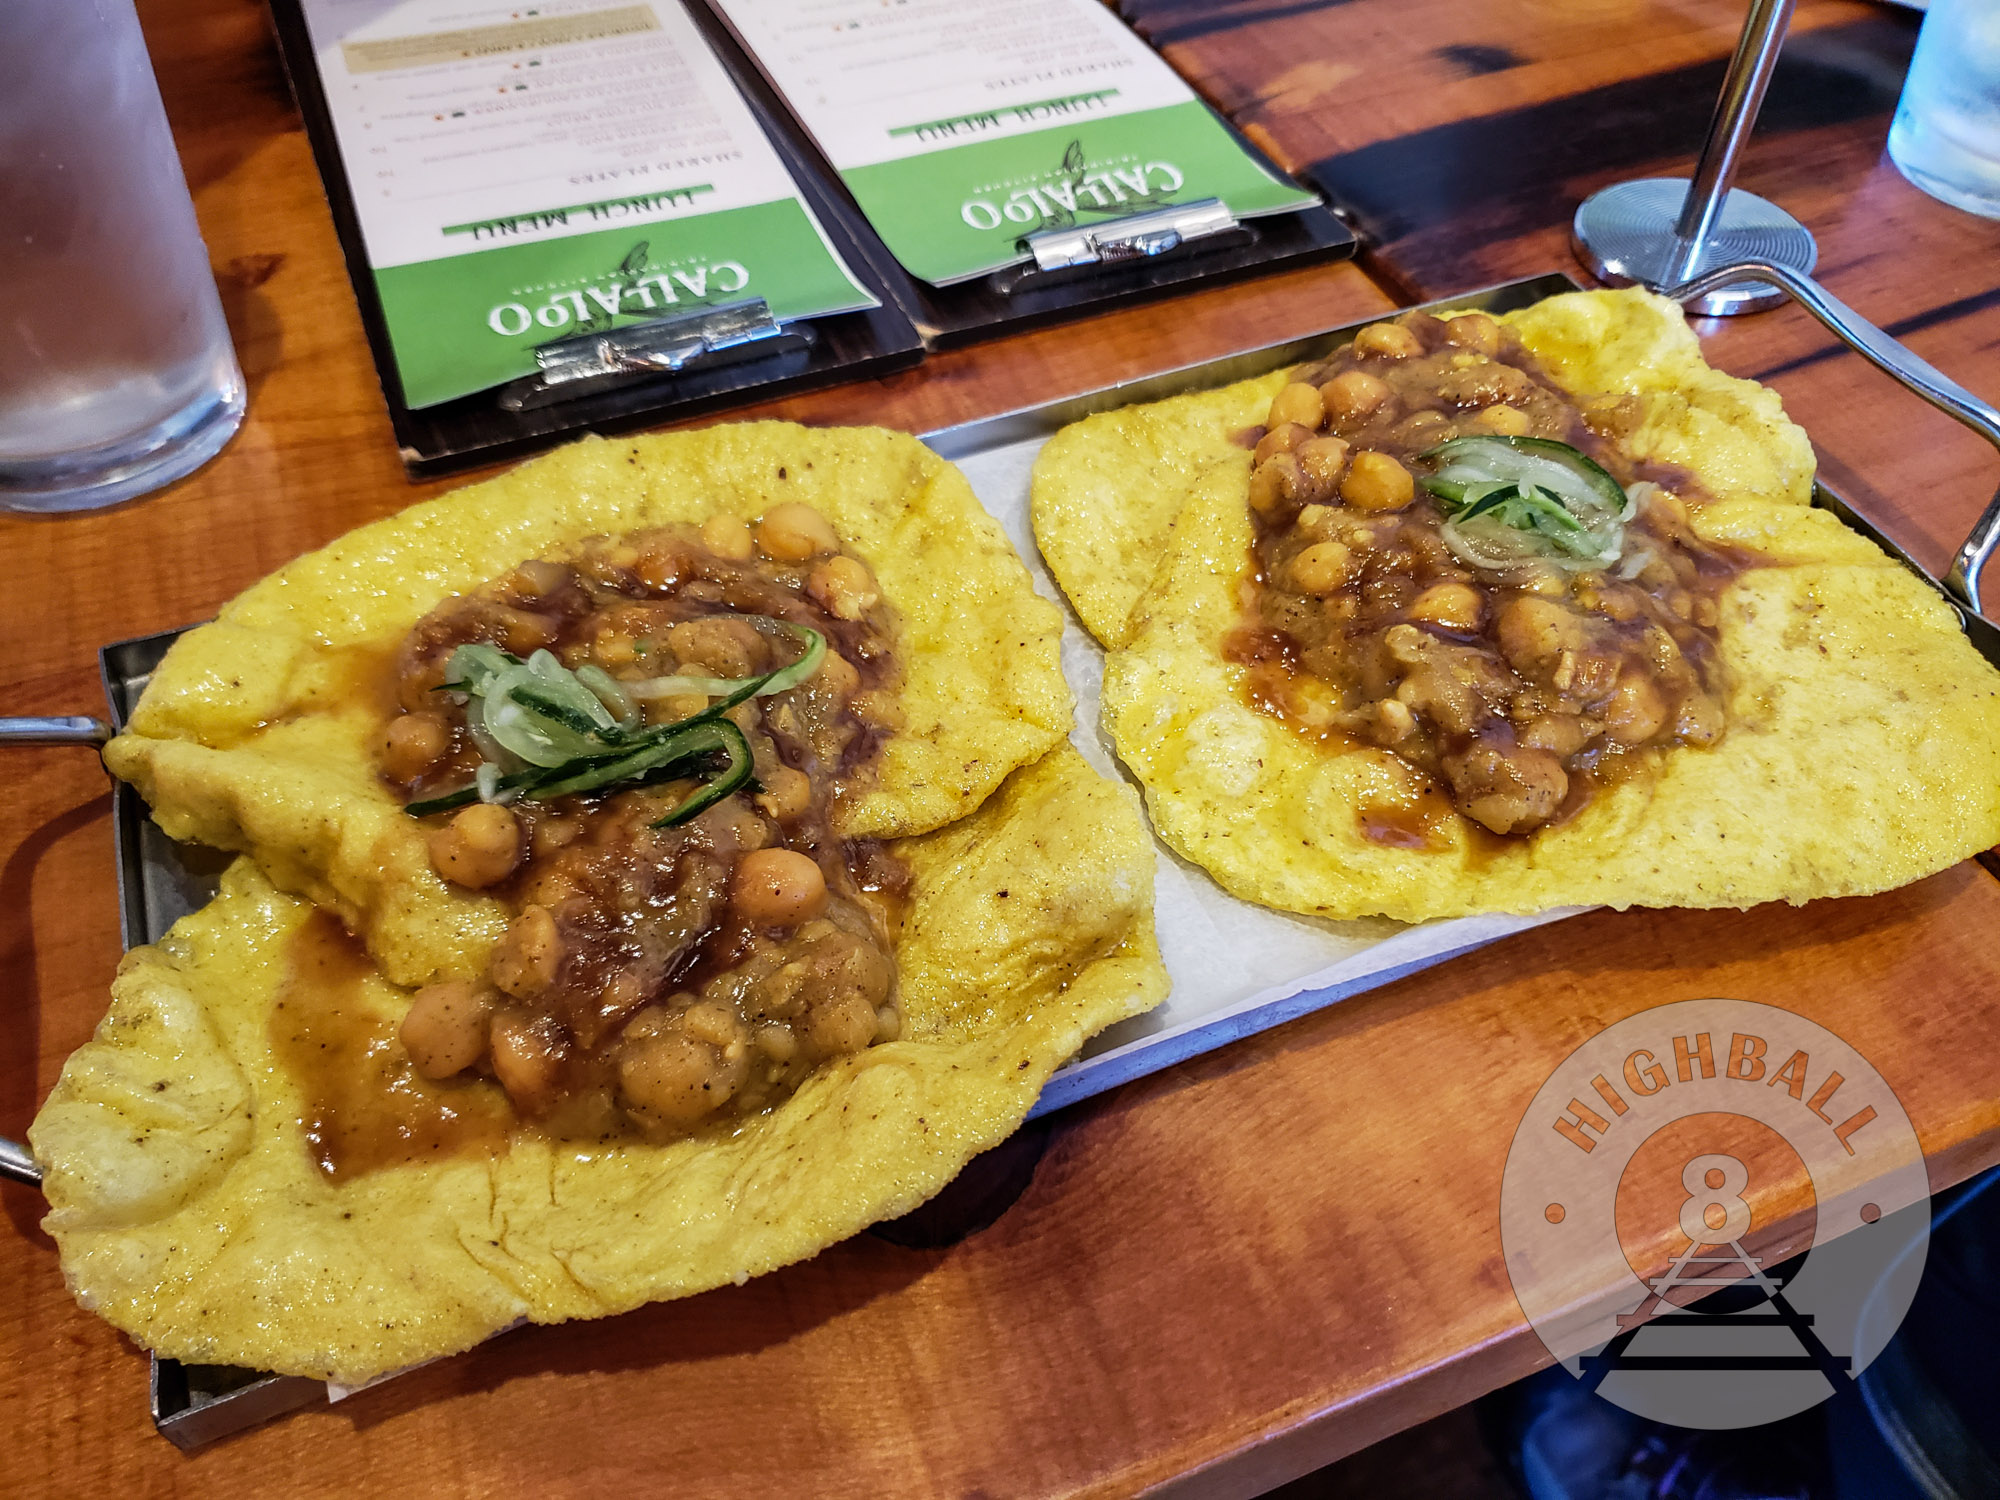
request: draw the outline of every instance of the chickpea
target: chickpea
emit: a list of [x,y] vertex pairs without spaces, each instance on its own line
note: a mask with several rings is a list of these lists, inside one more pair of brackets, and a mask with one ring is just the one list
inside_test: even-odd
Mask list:
[[1655,737],[1667,722],[1668,708],[1658,688],[1650,677],[1641,672],[1627,671],[1620,676],[1608,702],[1601,715],[1608,738],[1630,747],[1643,744]]
[[781,562],[802,562],[820,554],[838,551],[839,540],[832,526],[817,510],[800,502],[786,501],[773,506],[756,525],[756,543],[768,556]]
[[1466,583],[1439,583],[1428,587],[1413,600],[1407,612],[1411,619],[1425,621],[1453,631],[1470,632],[1478,630],[1483,612],[1483,601],[1478,591]]
[[851,695],[858,689],[860,682],[859,671],[838,652],[828,648],[817,676],[836,692],[843,696]]
[[1589,741],[1594,730],[1577,715],[1560,713],[1538,716],[1517,727],[1517,741],[1527,748],[1547,751],[1561,758],[1577,753]]
[[1340,487],[1341,496],[1351,505],[1364,510],[1383,511],[1397,510],[1409,504],[1414,496],[1414,479],[1408,470],[1392,456],[1375,450],[1363,450],[1353,457]]
[[1579,649],[1584,641],[1583,619],[1560,603],[1534,595],[1523,595],[1510,600],[1499,613],[1497,637],[1504,655],[1518,671],[1556,659],[1564,652]]
[[542,817],[535,821],[530,837],[530,844],[533,856],[540,859],[574,842],[584,834],[584,825],[581,819]]
[[620,968],[613,973],[600,990],[596,1001],[597,1016],[607,1021],[620,1016],[628,1016],[643,1007],[647,998],[644,979],[632,968]]
[[851,621],[860,619],[867,609],[879,603],[881,597],[875,580],[866,565],[847,555],[835,555],[816,565],[808,576],[806,592],[837,618]]
[[1696,691],[1689,694],[1683,701],[1675,723],[1675,734],[1686,743],[1700,746],[1711,744],[1722,735],[1725,725],[1723,710],[1719,702],[1704,691]]
[[824,877],[817,863],[805,854],[783,848],[770,848],[747,854],[738,862],[731,883],[731,903],[746,920],[758,926],[792,926],[817,916],[825,909],[828,897]]
[[878,1026],[876,1009],[864,994],[852,989],[842,989],[825,996],[815,1002],[808,1011],[803,1025],[807,1038],[822,1055],[835,1056],[863,1050],[875,1039]]
[[1421,342],[1411,330],[1399,324],[1384,322],[1369,325],[1360,330],[1353,342],[1354,351],[1359,355],[1401,359],[1415,356],[1423,353]]
[[1414,732],[1416,727],[1415,717],[1408,706],[1396,698],[1385,698],[1374,705],[1377,735],[1382,744],[1395,745]]
[[399,1036],[416,1070],[429,1079],[443,1079],[457,1074],[477,1061],[487,1050],[488,1031],[496,1000],[492,992],[465,980],[448,980],[419,989],[399,1026]]
[[744,677],[764,669],[768,651],[762,636],[745,620],[725,615],[711,615],[676,624],[666,632],[666,644],[681,661],[720,677]]
[[644,700],[642,710],[649,725],[678,723],[704,711],[711,701],[707,695],[698,694],[676,694],[661,698]]
[[774,1062],[783,1063],[788,1062],[796,1055],[798,1043],[797,1036],[789,1026],[773,1022],[767,1022],[758,1026],[753,1033],[752,1039],[757,1049]]
[[1392,397],[1390,387],[1375,375],[1359,369],[1347,369],[1319,388],[1326,412],[1336,421],[1356,421],[1366,418]]
[[1640,596],[1632,589],[1594,579],[1585,574],[1573,588],[1574,598],[1586,609],[1619,622],[1628,622],[1638,617],[1641,610]]
[[1474,417],[1472,425],[1487,433],[1506,436],[1519,436],[1527,434],[1532,424],[1528,414],[1515,407],[1502,404],[1496,404],[1483,409]]
[[1266,519],[1277,519],[1288,512],[1299,494],[1309,483],[1297,458],[1289,453],[1282,453],[1257,466],[1252,473],[1248,494],[1250,506]]
[[1500,326],[1490,317],[1481,313],[1468,313],[1446,320],[1444,326],[1447,343],[1490,357],[1499,354],[1501,346]]
[[733,1008],[713,1000],[700,1002],[688,1008],[681,1018],[681,1025],[688,1035],[696,1040],[710,1044],[726,1054],[732,1048],[742,1049],[746,1041],[745,1027]]
[[648,1038],[625,1049],[618,1066],[619,1093],[629,1108],[659,1124],[689,1127],[728,1102],[741,1080],[743,1068],[729,1068],[715,1049],[680,1032],[670,1031]]
[[1319,427],[1324,420],[1325,412],[1319,391],[1312,385],[1295,381],[1280,390],[1273,400],[1267,425],[1274,429],[1287,424],[1300,424],[1310,430]]
[[1533,561],[1520,564],[1508,571],[1507,580],[1512,586],[1526,593],[1553,599],[1565,598],[1569,593],[1571,585],[1567,574],[1550,563]]
[[450,731],[440,716],[427,712],[406,713],[391,721],[384,733],[381,749],[381,759],[384,772],[391,780],[403,783],[413,782],[441,758],[450,745]]
[[516,917],[496,945],[489,967],[494,982],[500,989],[517,998],[529,999],[547,990],[557,979],[564,947],[553,916],[546,907],[531,904]]
[[491,1023],[489,1052],[495,1074],[517,1109],[528,1115],[540,1114],[555,1102],[564,1059],[564,1046],[549,1022],[535,1020],[516,1011],[497,1011]]
[[461,810],[448,825],[430,832],[428,842],[432,865],[442,878],[467,889],[485,889],[512,874],[523,858],[523,841],[519,823],[512,811],[501,805],[478,803]]
[[1288,424],[1275,424],[1257,444],[1253,454],[1253,462],[1261,466],[1277,454],[1291,452],[1307,441],[1312,435],[1311,430],[1301,424],[1292,423]]
[[1352,552],[1338,541],[1323,541],[1306,548],[1291,559],[1286,571],[1291,587],[1299,593],[1322,597],[1333,593],[1351,578],[1356,570]]
[[676,538],[665,534],[657,534],[641,545],[635,569],[639,578],[653,589],[667,593],[676,588],[689,572],[689,559]]
[[748,524],[739,518],[727,515],[716,515],[704,522],[701,528],[702,542],[715,554],[728,560],[743,561],[751,558],[754,548],[753,538]]
[[502,628],[506,649],[517,655],[525,657],[537,649],[551,645],[557,637],[559,626],[547,616],[529,611],[504,607],[496,610],[497,622]]
[[806,811],[810,804],[811,780],[806,773],[779,764],[766,773],[758,773],[765,790],[754,798],[755,805],[768,816],[784,821],[795,819]]
[[1295,455],[1303,472],[1313,483],[1315,490],[1331,496],[1335,491],[1349,455],[1350,445],[1340,437],[1316,436],[1301,444]]

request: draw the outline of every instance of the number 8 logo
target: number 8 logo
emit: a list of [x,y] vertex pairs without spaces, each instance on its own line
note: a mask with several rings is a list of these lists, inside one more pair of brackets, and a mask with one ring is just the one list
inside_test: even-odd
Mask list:
[[1752,1211],[1741,1195],[1748,1183],[1748,1170],[1740,1160],[1724,1154],[1702,1154],[1691,1159],[1684,1168],[1680,1179],[1690,1195],[1679,1211],[1679,1227],[1692,1245],[1723,1244],[1744,1240],[1751,1227]]

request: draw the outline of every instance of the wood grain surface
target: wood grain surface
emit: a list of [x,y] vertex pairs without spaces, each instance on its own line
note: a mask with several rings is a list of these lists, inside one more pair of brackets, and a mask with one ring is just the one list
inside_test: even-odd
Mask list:
[[[1746,10],[1740,0],[1488,0],[1355,0],[1311,7],[1240,0],[1222,5],[1136,0],[1124,12],[1208,96],[1279,160],[1326,191],[1364,238],[1363,266],[1411,302],[1561,267],[1583,277],[1568,248],[1569,223],[1579,202],[1602,187],[1631,178],[1690,175]],[[1815,232],[1821,253],[1816,275],[1835,295],[1989,400],[2000,394],[2000,225],[1940,204],[1906,182],[1885,155],[1886,137],[1920,16],[1897,7],[1846,0],[1802,0],[1736,183],[1781,205]],[[1701,324],[1712,364],[1773,385],[1820,449],[1823,476],[1926,566],[1940,571],[2000,482],[2000,454],[1847,352],[1802,311],[1787,309]]]
[[[2000,1029],[2000,883],[1968,864],[1882,897],[1736,912],[1599,912],[1543,929],[1141,1082],[1060,1116],[1030,1188],[994,1226],[947,1250],[909,1250],[867,1236],[749,1285],[599,1323],[524,1330],[331,1408],[301,1413],[185,1458],[149,1430],[143,1357],[67,1297],[31,1191],[0,1187],[0,1390],[15,1433],[4,1486],[17,1494],[1017,1495],[1258,1492],[1527,1372],[1547,1359],[1510,1294],[1496,1230],[1501,1165],[1516,1121],[1554,1064],[1603,1025],[1656,1003],[1719,994],[1789,1007],[1836,1031],[1876,1064],[1909,1109],[1939,1187],[2000,1159],[1994,1061]],[[1334,193],[1351,183],[1362,227],[1379,236],[1365,263],[1276,277],[936,358],[912,375],[797,398],[762,414],[931,428],[1373,314],[1393,303],[1565,264],[1562,226],[1584,187],[1691,157],[1739,7],[1715,2],[1376,0],[1310,3],[1136,6],[1175,64]],[[220,461],[173,490],[106,514],[57,520],[0,517],[0,563],[16,581],[0,609],[6,711],[91,710],[98,644],[194,620],[297,552],[441,488],[404,482],[310,159],[253,0],[148,0],[141,8],[251,388],[250,421]],[[1910,29],[1873,5],[1802,0],[1799,27],[1865,83],[1866,108],[1759,140],[1751,176],[1819,229],[1829,284],[1974,388],[2000,388],[1996,230],[1918,196],[1876,158]],[[0,805],[0,932],[9,1022],[0,1040],[0,1132],[17,1135],[101,1010],[118,949],[105,779],[81,751],[22,751]],[[1772,377],[1864,503],[1935,563],[1991,487],[1995,464],[1827,346],[1801,317],[1779,312],[1715,334],[1719,364]],[[1480,123],[1544,109],[1565,125],[1494,148]],[[1689,94],[1671,105],[1673,140],[1646,110],[1661,91]]]

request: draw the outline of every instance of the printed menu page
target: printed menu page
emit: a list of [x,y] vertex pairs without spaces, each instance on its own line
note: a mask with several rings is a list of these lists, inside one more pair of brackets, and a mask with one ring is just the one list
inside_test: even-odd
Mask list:
[[464,0],[303,0],[305,15],[408,405],[419,409],[535,372],[535,346],[749,297],[763,297],[778,319],[797,319],[878,305],[838,256],[708,44],[676,1],[545,0],[529,7]]
[[1305,208],[1318,200],[1277,179],[1247,154],[1169,66],[1096,0],[725,0],[714,0],[843,178],[880,236],[908,270],[933,284],[947,285],[1026,259],[1022,238],[1039,230],[1087,225],[1203,198],[1221,198],[1238,218]]

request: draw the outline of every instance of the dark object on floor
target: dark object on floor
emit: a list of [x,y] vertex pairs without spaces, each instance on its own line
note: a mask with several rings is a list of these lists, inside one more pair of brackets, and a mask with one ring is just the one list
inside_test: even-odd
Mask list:
[[1836,1500],[1992,1500],[2000,1495],[2000,1169],[1936,1200],[1928,1257],[1919,1291],[1895,1338],[1862,1374],[1855,1390],[1844,1392],[1826,1408]]
[[1725,1431],[1692,1431],[1649,1421],[1591,1394],[1565,1370],[1556,1366],[1487,1398],[1478,1405],[1489,1437],[1507,1455],[1513,1477],[1531,1500],[1823,1500],[1831,1493],[1825,1469],[1823,1423],[1818,1409],[1763,1427]]
[[1267,1500],[1418,1500],[1518,1500],[1518,1493],[1480,1433],[1473,1407],[1467,1406],[1406,1430],[1267,1494]]

